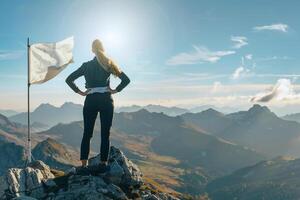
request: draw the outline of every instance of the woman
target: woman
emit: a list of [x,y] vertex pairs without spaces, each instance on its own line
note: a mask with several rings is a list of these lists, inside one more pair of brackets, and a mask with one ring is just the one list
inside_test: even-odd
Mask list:
[[[125,73],[121,71],[117,65],[112,60],[106,56],[102,43],[98,40],[94,40],[92,44],[92,51],[95,55],[94,59],[91,60],[82,64],[82,66],[68,76],[66,82],[74,92],[86,97],[84,103],[83,111],[84,127],[84,131],[81,146],[81,151],[80,158],[82,165],[80,169],[82,171],[86,171],[88,163],[87,164],[90,148],[90,141],[92,137],[95,122],[98,112],[100,113],[101,131],[101,160],[99,166],[96,167],[99,172],[104,172],[108,170],[107,163],[110,146],[110,141],[109,139],[114,110],[114,101],[111,95],[121,91],[129,84],[130,80]],[[86,81],[86,86],[87,90],[84,92],[77,87],[74,82],[79,76],[84,76]],[[122,82],[114,89],[110,89],[110,74],[120,78]]]

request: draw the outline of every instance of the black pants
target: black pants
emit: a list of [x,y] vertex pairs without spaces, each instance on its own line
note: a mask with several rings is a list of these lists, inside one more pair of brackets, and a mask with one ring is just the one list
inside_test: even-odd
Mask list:
[[86,96],[83,109],[84,127],[84,131],[81,146],[81,151],[80,160],[87,160],[89,155],[90,147],[90,141],[93,135],[94,127],[98,112],[100,113],[101,131],[101,147],[100,151],[101,155],[101,161],[107,161],[108,159],[110,144],[109,135],[110,137],[110,130],[112,123],[113,116],[114,110],[114,102],[112,97],[110,93],[106,92],[107,93],[96,93],[90,94]]

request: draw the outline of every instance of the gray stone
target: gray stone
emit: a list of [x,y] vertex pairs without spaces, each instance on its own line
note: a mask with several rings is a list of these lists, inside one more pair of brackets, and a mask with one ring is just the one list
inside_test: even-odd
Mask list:
[[56,177],[51,173],[50,167],[43,162],[39,160],[35,160],[37,161],[34,161],[27,166],[35,169],[39,169],[45,179],[54,178]]
[[123,168],[119,165],[117,161],[115,161],[110,164],[110,171],[108,172],[106,177],[113,183],[118,185],[122,182],[122,178],[125,173],[124,172]]
[[32,197],[36,198],[40,198],[44,196],[44,189],[42,185],[42,180],[46,180],[52,178],[54,178],[54,176],[51,172],[49,167],[41,161],[36,161],[34,162],[29,164],[29,166],[24,169],[13,168],[9,169],[6,175],[6,178],[9,192],[15,197],[20,197],[25,196],[29,194]]
[[143,199],[148,200],[161,200],[161,199],[153,194],[148,194],[150,195],[145,195],[143,198]]
[[[138,167],[125,156],[122,151],[112,146],[110,152],[109,162],[110,168],[109,172],[98,176],[94,176],[90,175],[86,176],[76,174],[72,169],[67,175],[55,178],[49,167],[41,161],[36,161],[32,163],[24,169],[19,169],[15,168],[9,169],[6,175],[6,184],[8,191],[8,196],[13,197],[19,200],[31,200],[35,199],[56,200],[72,200],[76,199],[85,200],[109,200],[114,199],[123,200],[127,200],[129,195],[135,199],[160,200],[179,200],[168,194],[162,192],[153,195],[150,190],[140,188],[143,183],[142,174]],[[99,155],[89,160],[89,165],[98,165],[101,156]]]
[[66,173],[64,174],[71,175],[76,173],[76,168],[74,167],[72,167],[70,168],[64,172]]
[[113,160],[117,161],[119,165],[123,168],[125,174],[124,175],[122,179],[122,184],[126,186],[139,187],[143,184],[142,175],[143,177],[142,173],[137,166],[126,157],[123,153],[123,152],[116,148],[112,146],[110,152],[110,159]]
[[[119,168],[122,168],[124,173],[121,177],[123,178],[121,180],[115,180],[116,176],[111,178],[117,183],[119,181],[123,185],[127,187],[140,187],[143,183],[142,177],[142,173],[136,165],[125,156],[123,152],[119,149],[113,146],[112,145],[110,149],[109,160],[109,165],[114,168],[118,168],[117,170],[120,171],[117,173],[121,173],[121,171]],[[100,154],[96,155],[98,156],[89,159],[89,165],[95,165],[99,164],[100,160]]]
[[43,174],[42,174],[41,170],[37,169],[34,169],[30,167],[28,167],[24,170],[26,174],[26,191],[28,191],[30,195],[31,196],[37,198],[42,198],[44,195],[44,190],[41,183],[44,178]]
[[125,193],[117,186],[113,184],[109,184],[107,188],[109,192],[109,193],[111,197],[112,195],[113,199],[126,200],[128,199]]
[[42,181],[46,187],[53,187],[57,186],[53,179],[45,179],[47,180],[42,180]]
[[12,199],[14,200],[36,200],[38,199],[26,196],[21,196],[23,197],[16,197]]
[[12,168],[8,170],[6,177],[8,188],[11,193],[14,194],[15,197],[25,196],[26,188],[26,183],[25,185],[26,179],[24,170],[16,168]]

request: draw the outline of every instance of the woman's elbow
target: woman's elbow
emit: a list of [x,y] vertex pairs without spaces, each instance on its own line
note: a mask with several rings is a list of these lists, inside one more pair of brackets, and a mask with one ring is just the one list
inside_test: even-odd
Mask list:
[[65,80],[65,81],[69,86],[72,81],[69,75]]
[[127,77],[126,84],[127,82],[127,85],[132,81]]

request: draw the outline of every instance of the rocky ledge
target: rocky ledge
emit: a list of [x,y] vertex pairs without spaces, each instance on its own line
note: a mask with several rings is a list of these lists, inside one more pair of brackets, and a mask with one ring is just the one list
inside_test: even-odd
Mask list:
[[[160,191],[150,184],[144,182],[142,173],[136,165],[124,155],[122,151],[112,146],[110,152],[109,162],[110,170],[104,174],[94,176],[90,175],[86,176],[78,175],[74,173],[74,168],[64,172],[50,169],[50,167],[41,161],[35,161],[29,164],[25,169],[15,168],[9,169],[6,175],[6,188],[4,196],[0,199],[32,200],[36,199],[55,200],[61,200],[59,199],[70,200],[78,199],[82,200],[117,199],[123,200],[128,199],[167,200],[178,200],[178,198],[166,193]],[[99,161],[100,155],[99,155],[89,160],[90,165],[96,165]]]

